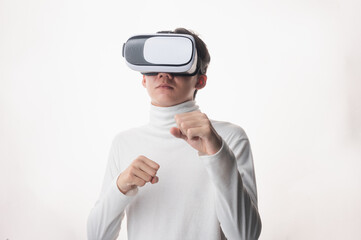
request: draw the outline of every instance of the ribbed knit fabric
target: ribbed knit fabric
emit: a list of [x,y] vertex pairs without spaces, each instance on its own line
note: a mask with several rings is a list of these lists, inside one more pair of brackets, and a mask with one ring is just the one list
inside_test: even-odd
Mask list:
[[[171,135],[169,131],[171,127],[176,126],[174,116],[179,113],[195,111],[200,110],[193,100],[171,107],[158,107],[151,105],[150,110],[150,120],[147,125],[122,132],[115,137],[110,151],[108,163],[100,196],[88,218],[88,239],[116,239],[119,233],[122,220],[125,212],[127,214],[128,236],[129,240],[185,240],[189,239],[200,240],[218,240],[227,238],[228,240],[257,239],[261,230],[261,222],[257,208],[257,194],[252,155],[248,139],[242,128],[230,123],[215,121],[211,121],[213,126],[222,138],[222,147],[216,154],[199,156],[198,152],[184,141]],[[116,185],[116,179],[140,154],[160,164],[158,172],[159,182],[153,185],[149,183],[135,191],[129,192],[125,195],[120,192]]]

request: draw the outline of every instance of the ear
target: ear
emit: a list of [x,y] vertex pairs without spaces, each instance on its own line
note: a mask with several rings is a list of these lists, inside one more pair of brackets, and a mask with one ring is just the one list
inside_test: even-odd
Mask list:
[[204,88],[206,85],[207,80],[207,76],[205,75],[199,75],[197,81],[196,86],[195,84],[195,88],[199,90],[200,89]]
[[145,89],[146,87],[146,79],[145,75],[143,75],[142,84]]

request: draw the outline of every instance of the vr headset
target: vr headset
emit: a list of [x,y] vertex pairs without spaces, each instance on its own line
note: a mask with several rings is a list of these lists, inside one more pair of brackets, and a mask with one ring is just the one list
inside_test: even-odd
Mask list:
[[127,65],[133,70],[140,72],[145,75],[156,75],[160,72],[171,73],[174,75],[188,76],[192,76],[197,74],[199,70],[197,67],[197,53],[194,38],[190,35],[185,34],[163,33],[157,34],[137,35],[128,39],[126,43],[123,46],[122,55],[125,59]]

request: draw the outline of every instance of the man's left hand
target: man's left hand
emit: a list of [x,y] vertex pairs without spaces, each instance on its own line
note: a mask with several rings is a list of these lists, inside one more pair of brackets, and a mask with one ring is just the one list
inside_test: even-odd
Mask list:
[[180,114],[175,115],[175,119],[178,127],[172,127],[169,132],[175,137],[184,139],[187,143],[200,152],[201,154],[212,155],[218,152],[222,145],[222,139],[215,130],[212,125],[206,114],[202,113],[198,111],[193,111],[195,112],[191,112]]

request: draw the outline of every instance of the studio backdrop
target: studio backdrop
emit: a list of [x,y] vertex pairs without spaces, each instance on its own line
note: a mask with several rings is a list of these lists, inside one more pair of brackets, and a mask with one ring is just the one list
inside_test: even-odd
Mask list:
[[[249,137],[253,154],[258,191],[258,206],[263,226],[260,240],[348,239],[361,239],[361,90],[361,2],[356,0],[334,1],[234,1],[82,1],[78,0],[52,1],[0,0],[0,240],[37,239],[86,239],[86,224],[89,213],[99,196],[111,143],[118,132],[148,123],[150,100],[141,82],[143,75],[128,68],[122,56],[122,45],[130,36],[184,27],[196,31],[206,43],[211,55],[207,86],[198,92],[196,100],[202,111],[212,119],[232,122],[242,127]],[[126,222],[124,222],[118,239],[126,239]]]

